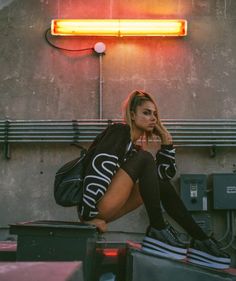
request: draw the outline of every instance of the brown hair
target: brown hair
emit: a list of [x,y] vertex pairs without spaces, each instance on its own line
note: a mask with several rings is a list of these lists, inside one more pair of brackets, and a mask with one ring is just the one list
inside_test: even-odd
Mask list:
[[[131,112],[135,112],[137,107],[138,106],[142,105],[144,102],[149,101],[153,103],[154,104],[158,117],[158,111],[156,103],[154,99],[150,94],[140,90],[136,90],[132,92],[131,92],[128,96],[124,102],[123,106],[124,112],[124,119],[126,123],[130,126],[131,130],[131,136],[132,138],[133,126],[131,116]],[[149,133],[145,132],[146,141],[148,142],[148,139],[152,137],[152,133]]]

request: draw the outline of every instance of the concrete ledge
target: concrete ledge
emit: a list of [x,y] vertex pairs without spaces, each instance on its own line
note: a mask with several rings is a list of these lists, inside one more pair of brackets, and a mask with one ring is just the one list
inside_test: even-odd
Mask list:
[[15,280],[22,281],[55,281],[83,281],[82,262],[0,262],[0,281],[11,281]]
[[0,261],[16,261],[16,257],[17,243],[13,241],[0,241]]

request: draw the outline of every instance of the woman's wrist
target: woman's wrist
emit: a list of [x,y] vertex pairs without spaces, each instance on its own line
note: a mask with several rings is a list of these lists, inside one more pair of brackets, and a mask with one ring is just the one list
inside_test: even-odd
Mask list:
[[161,139],[161,143],[164,145],[169,145],[173,143],[172,137],[169,135],[165,135],[160,137]]

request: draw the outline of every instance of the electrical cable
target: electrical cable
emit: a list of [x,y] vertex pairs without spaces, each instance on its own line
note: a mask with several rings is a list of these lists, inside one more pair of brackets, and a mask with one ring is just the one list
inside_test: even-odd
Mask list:
[[230,219],[231,233],[231,238],[227,246],[230,247],[231,246],[232,248],[232,244],[234,241],[234,232],[233,234],[234,230],[233,221],[234,217],[233,212],[234,211],[230,210]]
[[230,232],[230,212],[228,209],[226,215],[227,215],[226,230],[226,231],[223,236],[219,239],[217,240],[220,242],[224,240],[228,235]]
[[67,51],[77,51],[77,52],[81,51],[94,50],[94,48],[90,47],[89,48],[77,49],[69,49],[58,46],[52,43],[49,39],[48,34],[50,30],[50,28],[48,28],[45,32],[44,36],[47,43],[51,46],[57,49]]
[[230,210],[229,209],[230,221],[230,231],[231,229],[230,233],[231,235],[230,240],[227,245],[221,248],[223,250],[224,250],[230,247],[230,245],[231,247],[234,240],[234,233],[233,235],[234,228],[232,224],[233,223],[232,221],[234,216],[233,215],[232,211]]
[[235,232],[235,222],[234,211],[232,210],[231,218],[232,228],[233,241],[232,241],[231,248],[234,248],[232,249],[236,250],[236,248],[233,244],[233,242],[234,242],[236,233]]

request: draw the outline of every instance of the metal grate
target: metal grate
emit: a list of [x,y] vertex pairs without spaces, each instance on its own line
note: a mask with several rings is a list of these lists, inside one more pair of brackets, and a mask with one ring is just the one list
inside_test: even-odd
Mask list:
[[[0,143],[6,144],[17,143],[84,143],[93,141],[97,134],[98,134],[110,124],[116,122],[120,122],[121,120],[80,119],[82,120],[0,120]],[[172,135],[175,146],[186,147],[210,147],[214,146],[221,147],[231,147],[236,146],[236,120],[216,119],[199,119],[195,120],[189,119],[188,120],[180,119],[173,120],[169,119],[164,119],[163,122]]]

